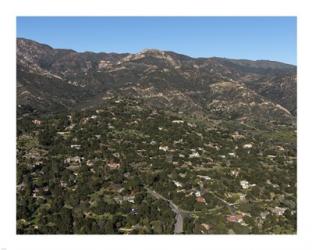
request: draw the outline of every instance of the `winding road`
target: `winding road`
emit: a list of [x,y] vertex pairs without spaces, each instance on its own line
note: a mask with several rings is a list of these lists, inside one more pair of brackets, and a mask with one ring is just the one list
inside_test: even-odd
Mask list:
[[[145,187],[145,188],[149,194],[150,194],[157,199],[161,199],[169,203],[169,205],[172,211],[176,214],[175,219],[176,221],[174,229],[174,234],[179,234],[183,233],[183,221],[185,216],[191,216],[197,213],[195,212],[197,211],[187,211],[180,208],[170,200],[166,198],[157,192],[153,190],[146,186]],[[208,193],[212,194],[213,196],[222,202],[227,206],[231,213],[232,214],[236,213],[235,212],[234,206],[238,203],[230,203],[221,198],[213,192],[209,191]],[[215,212],[216,209],[221,209],[219,208],[213,208],[209,210],[205,213]]]
[[170,207],[172,210],[176,215],[175,217],[176,221],[174,230],[174,234],[181,234],[183,231],[183,217],[182,213],[184,212],[183,210],[179,209],[179,207],[170,200],[169,200],[160,194],[153,190],[147,187],[145,187],[148,193],[155,197],[157,199],[161,199],[169,203]]

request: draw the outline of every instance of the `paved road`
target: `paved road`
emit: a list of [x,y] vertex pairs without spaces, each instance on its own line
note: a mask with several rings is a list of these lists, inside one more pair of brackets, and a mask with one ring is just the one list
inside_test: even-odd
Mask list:
[[158,199],[161,199],[166,201],[169,203],[170,207],[172,210],[176,215],[175,217],[176,221],[174,230],[174,234],[181,234],[183,231],[183,218],[182,214],[183,210],[179,209],[179,207],[170,200],[164,197],[160,194],[155,191],[150,189],[151,188],[145,187],[148,192],[149,193],[153,196]]
[[[170,200],[169,200],[157,192],[145,186],[145,188],[149,194],[153,196],[157,199],[161,199],[169,203],[169,205],[172,210],[176,215],[175,217],[176,221],[174,230],[174,234],[179,234],[183,233],[183,220],[185,216],[191,216],[197,212],[195,211],[187,211],[180,208]],[[210,191],[208,192],[210,193],[225,204],[233,215],[235,212],[234,205],[235,207],[236,203],[230,203],[221,198],[214,193]],[[216,208],[213,208],[205,212],[208,213],[215,212]]]

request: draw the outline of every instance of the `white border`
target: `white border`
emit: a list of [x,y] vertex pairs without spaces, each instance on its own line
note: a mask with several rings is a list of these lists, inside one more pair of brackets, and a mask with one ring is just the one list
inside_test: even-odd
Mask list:
[[[311,135],[310,110],[310,97],[312,93],[311,69],[311,47],[312,43],[311,34],[311,9],[308,5],[309,1],[271,0],[254,1],[250,0],[220,0],[216,1],[198,0],[187,1],[183,0],[160,0],[156,1],[140,0],[115,0],[111,1],[97,0],[9,0],[1,0],[0,28],[1,36],[0,42],[1,96],[0,101],[1,131],[1,157],[0,190],[1,194],[0,233],[0,249],[23,249],[27,250],[58,249],[73,249],[77,250],[96,249],[157,249],[161,248],[166,249],[246,249],[250,250],[277,249],[289,250],[300,249],[306,249],[312,243],[311,236],[311,213],[312,209],[310,199],[311,181],[310,150]],[[150,16],[255,16],[298,16],[298,21],[298,122],[298,234],[291,236],[234,236],[230,235],[198,236],[101,236],[16,236],[15,231],[15,115],[15,60],[16,16],[37,16],[87,16],[91,15],[100,16]]]

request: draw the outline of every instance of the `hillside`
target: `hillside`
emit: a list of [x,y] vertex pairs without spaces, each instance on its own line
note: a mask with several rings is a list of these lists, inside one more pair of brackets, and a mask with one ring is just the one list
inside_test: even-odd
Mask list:
[[97,53],[58,49],[25,39],[17,39],[17,234],[251,234],[296,234],[296,108],[296,66],[263,60],[255,61],[218,58],[194,58],[168,51],[148,49],[136,54]]
[[[193,58],[172,52],[148,49],[136,54],[94,53],[88,52],[80,53],[70,50],[56,49],[25,39],[17,39],[17,78],[18,86],[17,90],[18,110],[19,115],[31,112],[40,114],[60,110],[64,111],[79,107],[84,108],[99,105],[107,95],[124,95],[143,98],[148,105],[163,105],[179,111],[202,112],[206,114],[211,112],[207,108],[208,104],[214,100],[211,96],[212,84],[232,83],[240,96],[253,95],[256,101],[255,106],[260,109],[267,105],[268,113],[272,114],[268,119],[284,117],[288,116],[286,109],[291,113],[286,119],[293,119],[296,111],[296,67],[278,62],[262,61],[235,60],[219,58]],[[223,100],[225,105],[229,105],[233,100]],[[234,100],[237,104],[241,99]]]

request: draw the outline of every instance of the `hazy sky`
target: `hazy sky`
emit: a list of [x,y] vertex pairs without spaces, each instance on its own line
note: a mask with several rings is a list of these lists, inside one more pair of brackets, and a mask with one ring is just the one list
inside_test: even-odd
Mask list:
[[135,53],[147,48],[153,48],[173,51],[195,57],[209,57],[213,56],[246,59],[264,59],[296,64],[296,17],[17,17],[17,37],[22,37],[32,39],[42,43],[46,43],[55,48],[69,48],[78,51],[128,52]]

